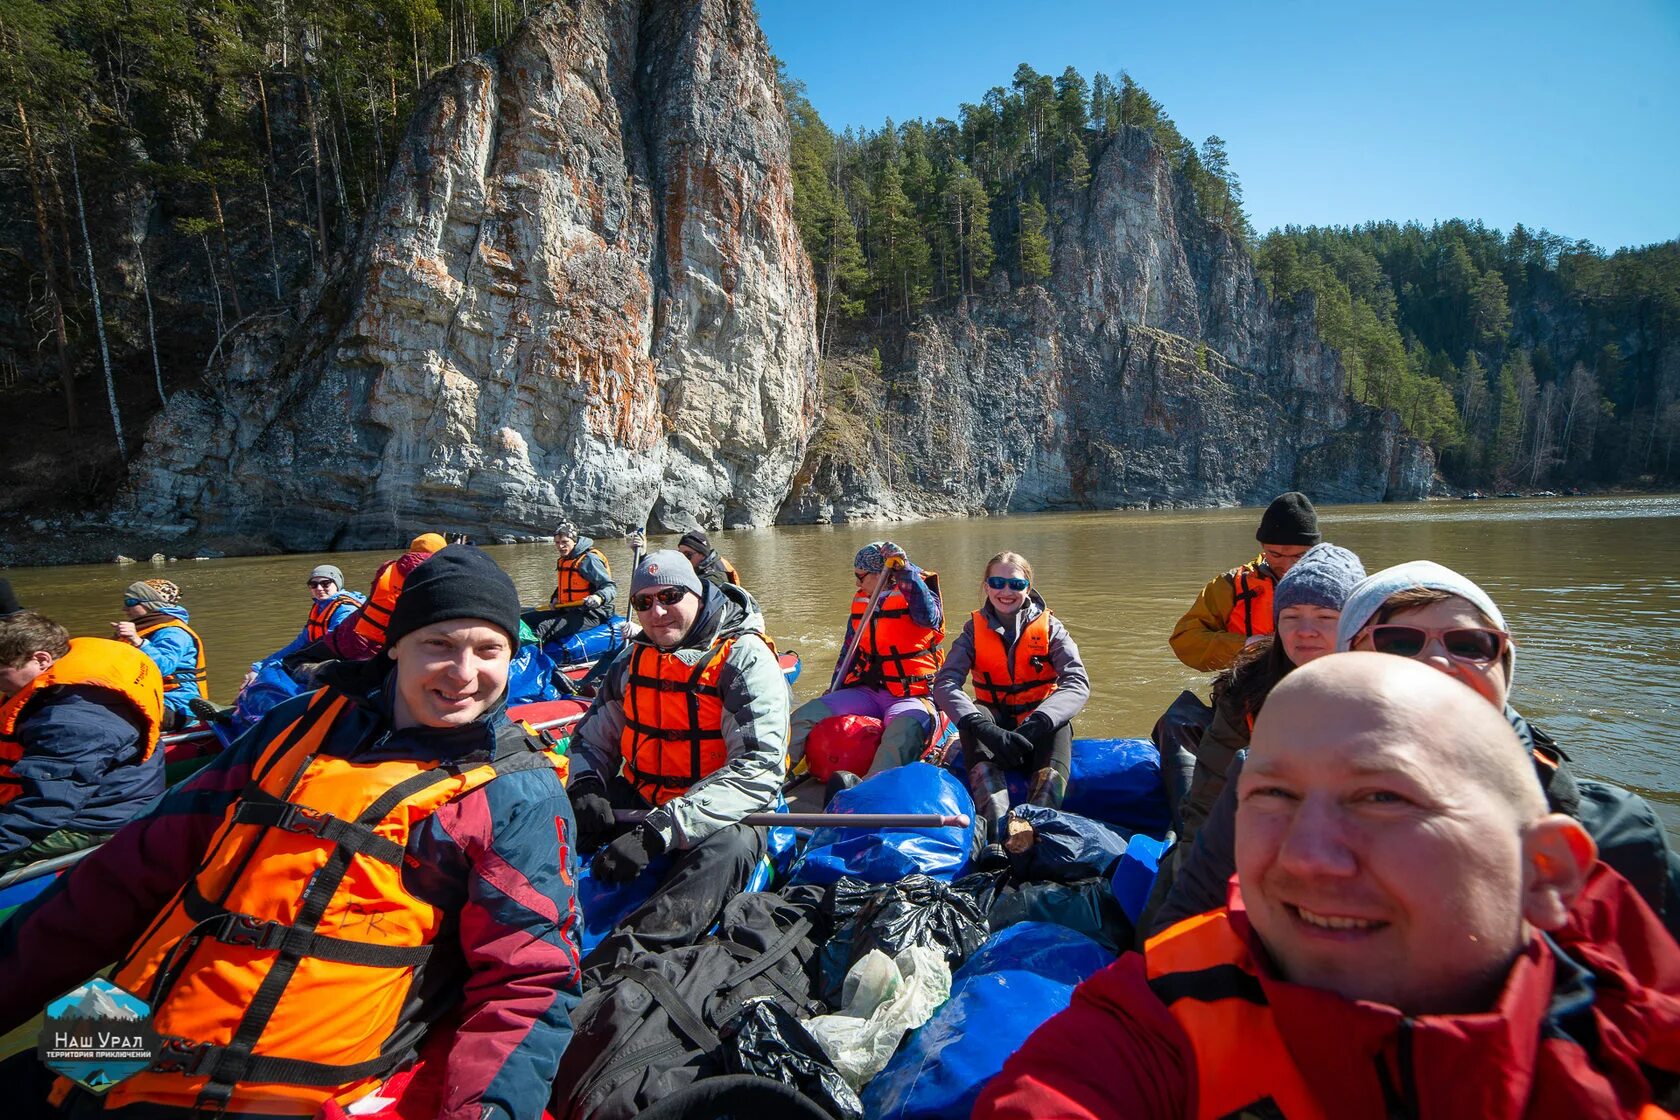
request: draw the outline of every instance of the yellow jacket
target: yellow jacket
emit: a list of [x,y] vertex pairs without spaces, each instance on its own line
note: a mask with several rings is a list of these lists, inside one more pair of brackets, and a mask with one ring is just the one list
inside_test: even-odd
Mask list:
[[[1217,576],[1206,585],[1194,604],[1178,621],[1169,640],[1172,649],[1181,662],[1198,671],[1215,672],[1229,667],[1243,648],[1248,636],[1243,630],[1230,628],[1232,614],[1237,604],[1237,580],[1245,574],[1253,581],[1271,584],[1275,578],[1261,556],[1253,561]],[[1255,626],[1255,633],[1271,632],[1270,600],[1267,595],[1264,624]]]

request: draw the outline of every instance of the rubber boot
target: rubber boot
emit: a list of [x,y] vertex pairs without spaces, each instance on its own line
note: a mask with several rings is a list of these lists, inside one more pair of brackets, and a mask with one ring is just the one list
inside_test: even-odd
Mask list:
[[1056,767],[1048,766],[1037,771],[1031,783],[1028,799],[1030,805],[1059,809],[1064,799],[1067,782],[1067,776]]
[[859,784],[862,779],[855,773],[843,770],[833,772],[825,784],[823,804],[825,809],[837,794],[844,790],[852,788]]
[[978,762],[969,769],[968,786],[978,815],[983,825],[985,841],[990,845],[1001,845],[1003,839],[1002,828],[1010,807],[1006,778],[1003,770],[991,762]]

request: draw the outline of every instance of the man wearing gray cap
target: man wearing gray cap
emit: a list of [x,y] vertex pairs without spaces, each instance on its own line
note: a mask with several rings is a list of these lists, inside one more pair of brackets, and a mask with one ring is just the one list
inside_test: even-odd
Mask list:
[[[662,549],[643,558],[632,575],[630,604],[642,629],[606,672],[598,698],[575,733],[570,791],[583,850],[597,848],[590,874],[604,882],[628,882],[667,852],[672,857],[659,887],[583,960],[586,975],[600,975],[640,953],[690,945],[713,925],[727,900],[742,890],[765,849],[764,830],[739,823],[746,815],[772,808],[785,775],[789,695],[755,599],[742,588],[702,582],[683,553]],[[648,811],[639,825],[615,824],[614,809]]]
[[[270,660],[283,659],[322,639],[353,615],[365,600],[365,595],[343,589],[344,578],[340,568],[331,564],[322,564],[312,568],[307,581],[312,600],[305,625],[291,642],[271,656]],[[242,683],[242,688],[252,683],[262,663],[252,664]]]

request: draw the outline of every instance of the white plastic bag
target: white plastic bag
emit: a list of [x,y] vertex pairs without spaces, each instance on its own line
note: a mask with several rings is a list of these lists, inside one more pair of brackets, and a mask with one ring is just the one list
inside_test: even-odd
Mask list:
[[855,1089],[860,1089],[884,1068],[905,1033],[922,1025],[950,995],[951,974],[941,949],[913,945],[895,959],[875,949],[854,963],[844,982],[841,1012],[810,1019],[805,1025],[829,1055],[840,1074]]

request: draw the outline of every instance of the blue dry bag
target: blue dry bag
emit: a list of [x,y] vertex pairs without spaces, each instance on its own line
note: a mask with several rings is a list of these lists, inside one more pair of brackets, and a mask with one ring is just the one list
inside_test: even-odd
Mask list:
[[1075,985],[1114,961],[1114,957],[1086,936],[1057,925],[1026,921],[995,934],[954,975],[951,995],[927,1023],[909,1036],[863,1094],[866,1115],[881,1120],[957,1120],[968,1117],[985,1085],[1036,1028],[1068,1005]]
[[918,872],[948,882],[958,877],[968,863],[977,830],[972,800],[960,782],[943,768],[918,762],[891,769],[837,794],[826,810],[835,813],[872,813],[968,815],[968,828],[952,826],[924,829],[817,829],[789,874],[793,883],[827,884],[847,875],[875,883],[893,882]]

